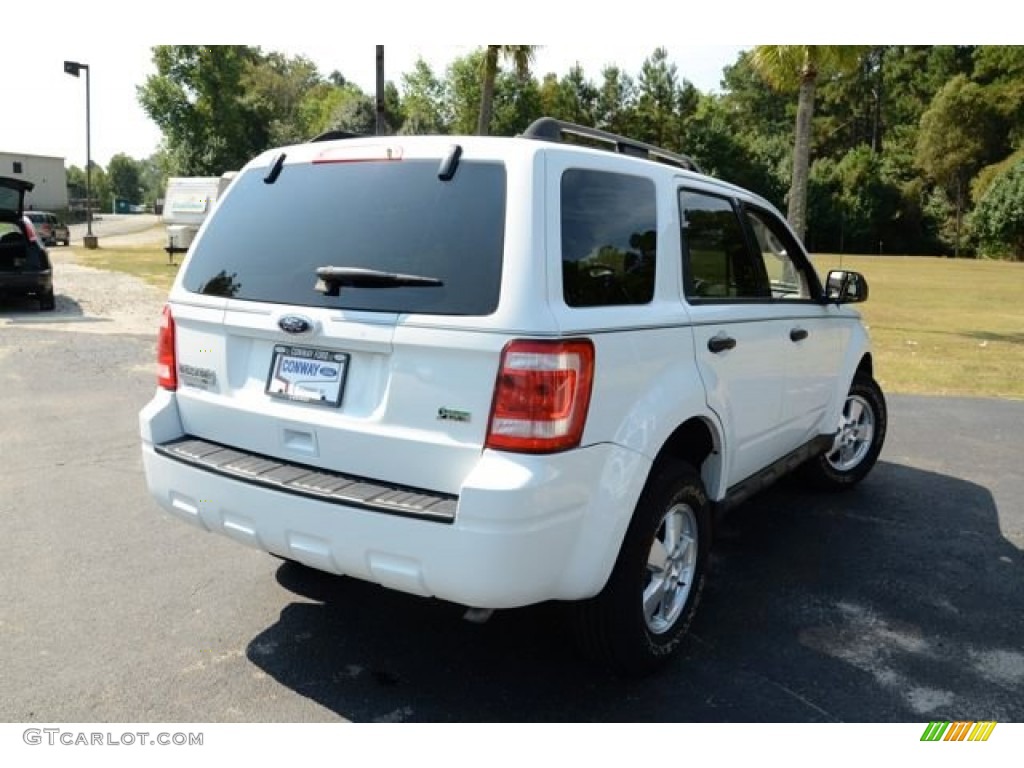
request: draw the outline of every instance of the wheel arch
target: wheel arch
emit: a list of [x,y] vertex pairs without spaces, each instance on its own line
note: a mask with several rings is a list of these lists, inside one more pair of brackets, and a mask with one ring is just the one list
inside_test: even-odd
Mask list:
[[853,328],[840,362],[839,372],[828,408],[822,422],[830,428],[837,424],[848,392],[855,377],[862,374],[874,378],[874,360],[869,337],[863,326],[857,323]]
[[873,357],[871,352],[865,352],[861,358],[854,375],[865,374],[874,379]]
[[[633,469],[626,473],[632,478],[630,495],[634,504],[627,510],[621,509],[618,514],[593,516],[577,543],[576,552],[570,557],[566,575],[568,582],[585,583],[589,585],[589,597],[604,587],[618,558],[628,530],[644,491],[665,464],[672,461],[682,461],[691,465],[701,478],[709,499],[717,499],[716,492],[724,494],[724,489],[720,487],[724,479],[721,429],[710,414],[700,414],[687,417],[662,439],[654,455],[625,448],[618,449],[634,457]],[[617,470],[611,474],[618,476],[621,472]]]
[[653,475],[659,466],[667,460],[674,459],[683,461],[693,467],[700,475],[706,490],[713,499],[718,497],[723,476],[722,467],[722,443],[721,436],[715,425],[709,419],[699,416],[694,416],[683,422],[667,437],[654,459],[650,474]]

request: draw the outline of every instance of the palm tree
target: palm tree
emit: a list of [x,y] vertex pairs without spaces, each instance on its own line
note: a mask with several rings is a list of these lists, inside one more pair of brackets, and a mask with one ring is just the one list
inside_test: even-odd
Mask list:
[[503,58],[512,62],[519,77],[524,78],[529,74],[529,66],[533,59],[538,45],[488,45],[485,52],[481,104],[477,133],[481,135],[488,135],[493,111],[493,101],[499,58]]
[[866,46],[755,46],[750,59],[753,68],[774,88],[780,90],[799,83],[799,91],[795,133],[792,181],[788,198],[787,219],[802,241],[806,232],[807,191],[810,159],[811,129],[816,84],[819,74],[842,73],[851,70],[857,63]]

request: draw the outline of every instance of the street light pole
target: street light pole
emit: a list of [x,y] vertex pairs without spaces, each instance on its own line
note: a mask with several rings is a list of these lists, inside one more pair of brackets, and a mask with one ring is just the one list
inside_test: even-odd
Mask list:
[[79,77],[80,71],[84,69],[86,74],[86,127],[87,149],[86,180],[86,213],[87,233],[83,240],[84,246],[88,249],[95,249],[98,245],[98,238],[92,233],[91,187],[91,156],[90,73],[88,64],[64,60],[64,72],[75,77]]
[[375,131],[376,135],[385,135],[384,102],[385,81],[384,76],[384,45],[376,45],[376,80]]
[[86,75],[86,126],[87,148],[86,183],[87,193],[87,238],[93,238],[92,225],[91,186],[91,123],[90,106],[90,71],[88,66],[83,65]]

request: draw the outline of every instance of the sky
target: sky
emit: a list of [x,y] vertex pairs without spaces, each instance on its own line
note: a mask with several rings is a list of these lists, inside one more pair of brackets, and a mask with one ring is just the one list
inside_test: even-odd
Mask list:
[[[121,151],[137,159],[150,155],[157,147],[162,135],[136,101],[136,87],[154,72],[150,44],[132,42],[104,45],[100,40],[59,45],[41,44],[32,51],[33,76],[3,87],[6,103],[37,103],[39,120],[0,121],[0,151],[65,157],[68,165],[84,166],[86,154],[85,129],[85,72],[77,79],[62,72],[65,59],[89,64],[91,157],[105,167],[111,156]],[[659,43],[654,41],[642,44],[553,44],[541,47],[532,70],[538,77],[550,71],[562,76],[578,60],[590,78],[597,80],[604,66],[613,63],[634,74]],[[267,50],[277,50],[292,56],[303,54],[314,61],[324,76],[336,69],[370,95],[374,93],[376,45],[358,42],[337,45],[312,35],[307,43],[250,42]],[[703,90],[718,89],[723,66],[733,62],[741,49],[736,46],[667,47],[681,74]],[[468,45],[385,43],[385,77],[400,86],[402,73],[410,71],[420,55],[440,74],[453,59],[469,52],[476,46]],[[12,71],[3,59],[13,54],[6,45],[0,52],[0,72]]]
[[[311,58],[325,76],[335,68],[371,95],[374,90],[375,43],[364,41],[375,37],[385,45],[385,76],[397,84],[420,55],[440,74],[451,60],[472,50],[477,44],[434,42],[438,36],[482,40],[499,30],[507,38],[536,39],[540,32],[555,42],[542,43],[532,70],[539,78],[550,71],[562,76],[577,61],[594,81],[605,65],[615,63],[632,75],[657,46],[665,46],[680,75],[704,91],[718,89],[723,67],[756,42],[800,43],[824,34],[817,21],[839,12],[808,0],[775,0],[770,14],[755,0],[734,0],[730,4],[654,3],[636,0],[619,12],[593,12],[596,6],[567,0],[519,0],[505,5],[479,0],[395,0],[374,4],[319,0],[290,0],[284,4],[254,3],[183,0],[167,3],[114,0],[48,0],[45,25],[29,25],[30,35],[6,35],[0,50],[0,151],[65,157],[68,165],[85,166],[85,72],[79,80],[63,73],[64,59],[90,65],[91,151],[93,160],[105,166],[118,151],[140,159],[154,152],[162,136],[137,103],[136,88],[153,72],[150,46],[163,43],[216,42],[253,45]],[[922,42],[919,19],[895,9],[890,0],[859,0],[856,13],[828,20],[829,43]],[[980,42],[975,20],[982,14],[943,16],[943,1],[930,4],[929,35],[948,35],[942,42]],[[789,15],[803,8],[816,9],[810,23],[792,24]],[[1015,24],[993,34],[1012,37]],[[972,0],[975,10],[994,0]]]

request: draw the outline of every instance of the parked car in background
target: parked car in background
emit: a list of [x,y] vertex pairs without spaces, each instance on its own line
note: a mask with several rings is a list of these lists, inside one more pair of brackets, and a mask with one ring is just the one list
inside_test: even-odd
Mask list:
[[55,214],[44,211],[28,211],[24,213],[33,224],[36,231],[45,245],[51,246],[60,243],[67,246],[71,240],[68,226],[59,219]]
[[30,181],[0,176],[0,295],[23,295],[34,296],[38,299],[41,310],[53,310],[55,306],[52,281],[52,267],[44,244],[31,219],[24,213],[24,195],[35,187]]
[[70,246],[70,230],[68,224],[55,217],[56,221],[53,225],[54,238],[57,243],[61,243],[65,246]]
[[53,227],[48,213],[40,211],[27,211],[24,214],[32,223],[35,230],[44,244],[49,245],[53,244]]

